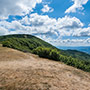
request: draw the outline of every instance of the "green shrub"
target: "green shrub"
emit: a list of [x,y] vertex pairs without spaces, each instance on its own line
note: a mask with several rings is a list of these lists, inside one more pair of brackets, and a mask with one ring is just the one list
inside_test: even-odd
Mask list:
[[59,59],[60,57],[60,53],[56,50],[51,50],[50,55],[51,59],[58,61],[61,59]]
[[57,61],[59,61],[63,62],[68,65],[75,67],[82,70],[90,72],[90,62],[76,59],[71,57],[72,56],[69,57],[61,55],[60,52],[55,49],[47,48],[43,47],[39,47],[33,50],[34,55],[35,54],[40,55],[38,56],[50,59]]
[[7,47],[12,48],[12,46],[10,42],[8,41],[4,42],[2,42],[3,47]]
[[39,55],[41,57],[52,59],[58,61],[59,61],[59,52],[57,50],[49,48],[47,48],[39,47],[35,49],[34,48],[33,53]]

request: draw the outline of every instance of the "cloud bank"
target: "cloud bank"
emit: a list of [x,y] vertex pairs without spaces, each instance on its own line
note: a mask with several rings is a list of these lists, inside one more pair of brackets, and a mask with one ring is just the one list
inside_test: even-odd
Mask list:
[[[87,37],[85,36],[89,37],[90,35],[90,27],[84,28],[84,25],[78,18],[74,17],[66,16],[62,18],[54,19],[56,18],[51,18],[47,15],[40,15],[36,13],[31,14],[28,18],[28,16],[26,16],[20,20],[16,21],[17,20],[10,22],[7,21],[3,20],[5,21],[0,21],[0,35],[15,34],[31,34],[43,39],[44,40],[45,40],[52,43],[53,45],[52,41],[53,43],[55,39],[55,42],[58,42],[59,45],[66,45],[66,44],[67,40],[69,43],[67,43],[69,45],[70,43],[70,42],[74,44],[75,44],[77,40],[78,43],[81,43],[81,39],[79,40],[78,41],[76,38],[74,43],[74,39],[70,41],[70,39],[68,39],[64,40],[63,37]],[[82,40],[83,42],[83,39]]]

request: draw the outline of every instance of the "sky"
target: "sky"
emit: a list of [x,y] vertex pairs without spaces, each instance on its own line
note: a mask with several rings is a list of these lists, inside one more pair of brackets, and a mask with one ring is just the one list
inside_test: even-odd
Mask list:
[[90,46],[90,0],[0,0],[0,37],[1,35],[16,34],[28,34],[33,35],[42,39],[50,43],[55,46]]

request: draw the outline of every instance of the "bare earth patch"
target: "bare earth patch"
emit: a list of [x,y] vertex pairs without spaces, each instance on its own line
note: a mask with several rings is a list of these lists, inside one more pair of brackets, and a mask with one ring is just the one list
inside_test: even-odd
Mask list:
[[25,53],[15,50],[7,48],[0,47],[0,90],[90,90],[90,73],[85,72],[72,67],[66,65],[62,63],[53,61],[51,60],[40,58],[39,57],[32,54]]

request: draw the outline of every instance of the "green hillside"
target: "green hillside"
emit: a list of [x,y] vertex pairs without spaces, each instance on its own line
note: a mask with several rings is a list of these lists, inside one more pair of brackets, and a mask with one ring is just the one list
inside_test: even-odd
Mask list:
[[85,53],[80,52],[75,50],[65,50],[67,51],[63,50],[60,50],[48,43],[36,37],[31,35],[20,34],[18,35],[14,35],[0,36],[0,43],[1,43],[3,47],[7,47],[19,50],[25,52],[29,52],[39,55],[41,57],[48,58],[56,61],[60,61],[63,62],[68,65],[81,69],[85,71],[89,71],[88,72],[90,71],[90,55],[89,55]]
[[23,34],[24,35],[18,34],[20,35],[10,35],[4,36],[0,36],[0,41],[3,45],[5,47],[13,48],[18,50],[26,52],[30,52],[34,49],[41,46],[42,47],[55,48],[55,47],[48,43],[38,38],[31,35],[27,35]]
[[[2,43],[4,47],[14,48],[15,49],[26,52],[32,52],[32,50],[38,47],[42,47],[53,48],[57,48],[48,43],[36,37],[31,35],[21,34],[15,34],[17,35],[12,35],[0,36],[0,43]],[[76,58],[81,60],[85,60],[88,61],[86,60],[90,61],[90,55],[76,50],[62,50],[56,49],[59,51],[60,51],[61,54],[66,56],[70,56],[74,58]]]
[[66,56],[70,56],[74,58],[80,59],[81,60],[90,61],[90,55],[86,53],[80,51],[74,50],[62,50],[62,54]]

